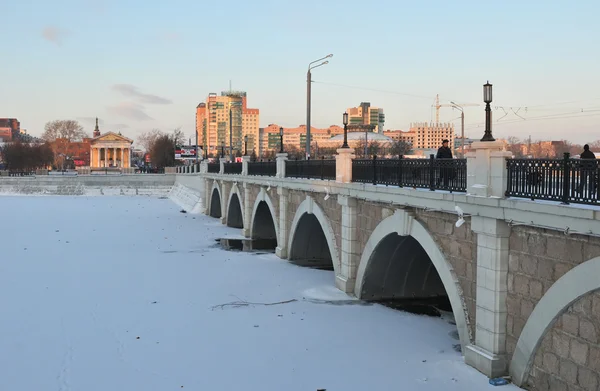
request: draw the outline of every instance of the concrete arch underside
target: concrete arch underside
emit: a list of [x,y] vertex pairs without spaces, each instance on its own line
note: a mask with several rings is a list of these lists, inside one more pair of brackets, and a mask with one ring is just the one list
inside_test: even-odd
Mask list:
[[335,239],[335,235],[331,223],[321,208],[311,197],[307,197],[299,206],[296,212],[291,226],[288,244],[288,259],[292,262],[302,265],[325,269],[334,269],[336,277],[339,274],[339,255]]
[[231,190],[229,193],[229,197],[227,205],[227,220],[226,222],[227,226],[235,228],[244,228],[244,216],[243,209],[244,211],[243,199],[243,195],[241,195],[238,188],[236,184],[233,184]]
[[252,239],[257,240],[257,239],[275,241],[279,244],[279,228],[277,222],[277,215],[273,204],[269,196],[265,190],[262,187],[255,201],[253,208],[249,232]]
[[220,218],[222,217],[221,192],[221,190],[215,180],[211,189],[210,201],[208,210],[211,217]]
[[470,340],[466,309],[460,293],[458,281],[451,265],[446,259],[429,232],[411,214],[398,209],[393,215],[381,221],[369,237],[359,263],[355,288],[355,295],[362,299],[415,298],[425,298],[446,296],[451,305],[463,353]]
[[516,385],[521,386],[527,381],[536,353],[546,333],[569,306],[582,297],[590,293],[600,290],[600,257],[595,257],[575,267],[558,279],[547,291],[537,304],[528,319],[519,337],[510,365],[509,371]]

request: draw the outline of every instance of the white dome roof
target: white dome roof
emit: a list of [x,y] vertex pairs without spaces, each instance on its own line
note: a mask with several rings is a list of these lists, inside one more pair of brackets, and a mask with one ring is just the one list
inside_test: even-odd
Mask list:
[[[371,132],[367,132],[367,141],[376,141],[391,142],[394,140],[389,137],[378,133]],[[358,132],[348,132],[347,137],[348,140],[365,140],[365,132]],[[342,134],[334,136],[329,140],[334,141],[342,141],[343,143],[344,135]]]

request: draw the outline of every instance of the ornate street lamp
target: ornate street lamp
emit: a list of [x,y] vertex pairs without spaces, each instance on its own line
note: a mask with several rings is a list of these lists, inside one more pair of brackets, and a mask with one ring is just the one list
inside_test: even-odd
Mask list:
[[491,109],[490,104],[492,101],[492,85],[488,81],[483,87],[484,97],[483,101],[487,104],[485,109],[486,113],[485,132],[483,138],[479,141],[486,142],[492,142],[496,140],[492,137],[491,124]]
[[280,153],[284,153],[283,144],[283,140],[284,128],[282,127],[280,127]]
[[222,145],[221,158],[225,157],[224,156],[225,143],[226,142],[222,141]]
[[346,111],[344,114],[343,112],[343,116],[344,134],[344,140],[343,144],[341,148],[349,148],[349,146],[347,142],[347,132],[348,118],[348,114]]
[[244,138],[244,156],[247,156],[247,149],[248,139],[248,135],[245,135]]

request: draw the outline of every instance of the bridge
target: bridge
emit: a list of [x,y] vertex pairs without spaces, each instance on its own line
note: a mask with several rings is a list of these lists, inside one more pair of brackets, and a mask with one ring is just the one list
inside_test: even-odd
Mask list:
[[[188,211],[207,214],[232,227],[241,229],[245,237],[270,243],[279,257],[298,264],[334,269],[335,280],[330,282],[343,291],[365,300],[447,297],[456,323],[465,362],[490,377],[510,375],[515,385],[540,389],[598,389],[600,375],[600,241],[600,209],[583,169],[569,159],[527,161],[510,159],[510,154],[498,142],[477,142],[465,160],[355,159],[351,149],[339,149],[335,160],[291,161],[284,152],[272,162],[251,162],[246,155],[241,163],[229,163],[223,158],[218,162],[178,168],[171,197]],[[580,183],[584,185],[580,192],[575,191]]]

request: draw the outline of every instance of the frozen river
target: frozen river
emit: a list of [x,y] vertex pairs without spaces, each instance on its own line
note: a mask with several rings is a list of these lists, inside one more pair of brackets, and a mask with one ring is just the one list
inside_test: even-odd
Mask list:
[[[214,239],[228,235],[239,236],[241,231],[224,227],[214,218],[183,213],[171,200],[148,197],[2,197],[0,272],[0,390],[29,391],[58,390],[90,391],[247,390],[299,391],[432,390],[468,390],[498,389],[489,385],[486,377],[464,364],[461,355],[451,347],[458,342],[449,335],[454,327],[442,319],[408,314],[376,305],[363,305],[333,288],[333,272],[296,267],[270,254],[231,253],[217,247]],[[271,305],[249,303],[287,303]],[[502,390],[517,389],[506,385]]]

